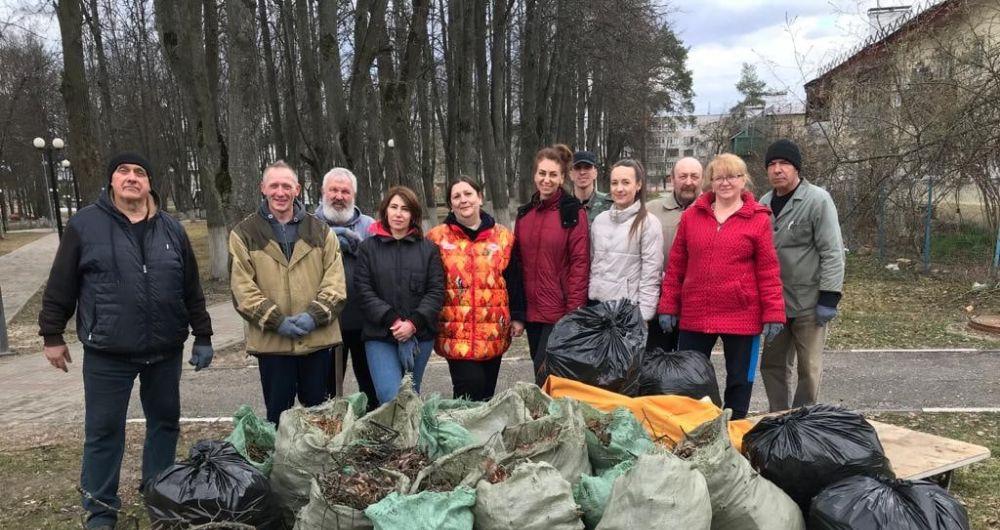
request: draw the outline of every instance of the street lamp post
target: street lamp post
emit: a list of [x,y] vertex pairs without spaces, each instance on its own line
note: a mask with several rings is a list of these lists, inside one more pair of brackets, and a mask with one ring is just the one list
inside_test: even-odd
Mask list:
[[63,232],[61,216],[61,211],[58,188],[58,182],[56,177],[53,156],[53,150],[61,150],[65,145],[62,139],[57,137],[52,140],[50,145],[46,145],[45,140],[40,137],[36,137],[33,141],[34,147],[42,151],[45,163],[47,168],[50,187],[50,191],[53,203],[53,215],[60,240]]
[[64,159],[61,163],[62,166],[66,171],[72,182],[73,186],[74,197],[76,206],[77,213],[81,207],[81,203],[79,189],[77,180],[73,171],[71,167],[71,163],[68,159]]

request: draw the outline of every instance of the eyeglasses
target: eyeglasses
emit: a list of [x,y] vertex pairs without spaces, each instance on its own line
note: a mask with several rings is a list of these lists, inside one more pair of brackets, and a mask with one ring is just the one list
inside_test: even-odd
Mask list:
[[710,180],[714,183],[722,183],[723,181],[731,183],[737,179],[741,179],[745,176],[742,174],[738,174],[734,175],[729,175],[714,177]]

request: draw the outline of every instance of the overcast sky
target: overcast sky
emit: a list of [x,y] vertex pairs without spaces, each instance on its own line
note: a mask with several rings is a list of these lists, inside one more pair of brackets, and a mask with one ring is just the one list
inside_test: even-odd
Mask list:
[[688,64],[693,73],[696,113],[721,112],[735,104],[740,99],[735,88],[743,61],[756,65],[759,74],[772,88],[788,89],[793,99],[803,98],[802,84],[813,78],[818,68],[859,42],[868,32],[867,9],[871,7],[920,4],[925,2],[898,0],[675,0],[671,3],[677,11],[671,18],[680,37],[689,48]]

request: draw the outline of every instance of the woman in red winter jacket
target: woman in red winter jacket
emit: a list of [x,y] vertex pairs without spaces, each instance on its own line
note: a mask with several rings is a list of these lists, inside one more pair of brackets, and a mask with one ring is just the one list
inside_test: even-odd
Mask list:
[[590,264],[589,235],[586,211],[578,200],[561,187],[568,173],[572,153],[567,146],[559,144],[541,149],[535,156],[533,175],[536,189],[530,202],[518,208],[514,231],[515,241],[508,279],[513,334],[517,337],[522,330],[527,332],[529,351],[533,361],[538,386],[544,382],[545,375],[539,370],[544,360],[548,337],[555,323],[567,313],[586,305]]
[[765,341],[770,341],[783,327],[785,315],[779,264],[773,242],[770,210],[757,202],[747,188],[749,181],[746,164],[734,154],[721,154],[706,167],[706,178],[712,190],[702,194],[682,216],[664,276],[658,310],[660,327],[668,332],[679,326],[679,350],[697,350],[708,357],[718,338],[723,340],[727,376],[723,407],[732,409],[734,419],[744,418],[748,411],[762,330]]

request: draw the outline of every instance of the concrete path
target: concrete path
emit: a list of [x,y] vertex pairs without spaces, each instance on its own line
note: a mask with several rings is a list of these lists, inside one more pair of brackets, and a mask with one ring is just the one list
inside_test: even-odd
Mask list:
[[[70,354],[73,360],[67,373],[55,369],[46,361],[41,353],[0,358],[0,425],[11,425],[25,423],[83,421],[83,384],[80,370],[83,359],[82,344],[76,343],[70,346]],[[231,303],[222,303],[208,307],[213,323],[213,346],[219,350],[244,341],[243,322],[236,313]],[[182,376],[182,394],[190,393],[185,389],[191,381],[203,382],[224,371],[208,370],[195,374],[192,367],[186,363],[194,339],[190,337],[184,348],[184,372]],[[209,384],[212,393],[220,396],[229,392],[222,384]],[[138,381],[131,403],[138,407]]]
[[2,291],[4,315],[7,322],[11,321],[18,312],[46,281],[59,243],[58,234],[52,233],[23,246],[12,252],[0,257],[0,287]]
[[[920,410],[926,408],[1000,408],[1000,352],[896,351],[892,352],[828,352],[825,356],[822,396],[824,402],[865,410]],[[72,351],[74,361],[68,374],[51,368],[40,354],[0,359],[0,425],[13,425],[22,423],[79,422],[83,417],[82,380],[80,375],[81,351],[78,345]],[[186,417],[229,417],[241,404],[249,403],[262,413],[263,407],[258,371],[254,366],[233,368],[215,367],[195,373],[185,362],[181,383],[182,415]],[[242,323],[229,303],[210,307],[216,332],[213,344],[218,349],[243,341]],[[516,345],[503,363],[497,390],[505,389],[515,382],[531,380],[531,361],[516,353],[525,350],[524,345]],[[451,383],[447,363],[434,356],[426,372],[422,394],[451,395]],[[751,405],[751,411],[765,411],[767,402],[758,377]],[[130,404],[129,418],[142,418],[137,382]],[[724,367],[721,355],[713,355],[717,373],[723,377]],[[356,391],[356,384],[349,368],[346,385],[348,391]]]

